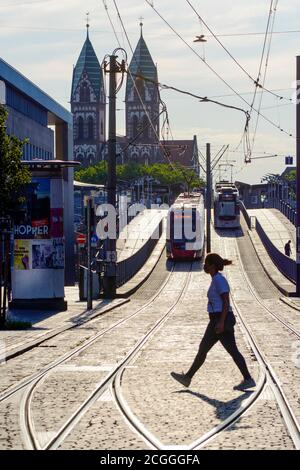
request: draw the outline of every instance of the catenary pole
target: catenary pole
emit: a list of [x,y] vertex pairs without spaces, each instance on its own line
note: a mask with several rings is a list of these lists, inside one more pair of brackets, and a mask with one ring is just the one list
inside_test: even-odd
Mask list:
[[296,277],[296,294],[299,298],[300,294],[300,56],[297,56],[296,61],[296,72],[297,88],[296,99],[297,97],[296,106],[296,137],[297,135],[296,144],[296,157],[297,161],[296,172],[296,182],[297,186],[296,193],[296,208],[297,212],[296,223],[296,268],[297,272]]
[[210,143],[206,143],[206,179],[207,177],[206,186],[206,208],[207,212],[206,221],[206,251],[207,253],[211,252],[211,191],[211,155]]

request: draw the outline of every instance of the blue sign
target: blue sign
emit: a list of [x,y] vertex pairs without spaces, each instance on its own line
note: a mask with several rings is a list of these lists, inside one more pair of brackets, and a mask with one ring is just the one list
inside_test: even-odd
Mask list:
[[288,165],[293,165],[293,157],[291,156],[286,156],[285,159],[285,164]]

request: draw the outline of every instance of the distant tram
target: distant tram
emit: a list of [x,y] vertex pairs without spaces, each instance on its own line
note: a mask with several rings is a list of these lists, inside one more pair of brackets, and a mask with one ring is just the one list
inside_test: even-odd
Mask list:
[[239,193],[237,187],[232,183],[227,182],[229,181],[221,181],[216,184],[215,188],[214,207],[214,224],[215,228],[240,228],[240,216]]
[[168,258],[176,260],[186,260],[199,259],[203,256],[204,242],[205,215],[203,195],[199,192],[194,192],[189,194],[185,193],[181,193],[169,210],[167,220],[167,230],[166,253]]

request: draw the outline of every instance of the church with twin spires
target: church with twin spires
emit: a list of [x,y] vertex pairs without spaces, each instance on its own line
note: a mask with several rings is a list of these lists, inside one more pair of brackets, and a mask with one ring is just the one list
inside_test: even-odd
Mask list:
[[[199,173],[197,141],[196,136],[189,140],[160,141],[160,100],[158,88],[154,82],[158,82],[157,66],[155,65],[143,36],[143,24],[140,22],[140,36],[129,66],[130,73],[126,74],[125,111],[125,120],[126,136],[117,136],[117,163],[133,162],[146,164],[159,163],[168,163],[165,154],[167,153],[169,160],[194,168]],[[71,112],[73,113],[74,159],[81,162],[83,167],[87,167],[107,158],[108,150],[106,135],[107,126],[106,121],[107,112],[106,107],[107,103],[103,70],[97,57],[89,36],[89,26],[87,23],[87,35],[75,67],[73,71],[71,94]],[[141,79],[148,77],[149,81]],[[161,143],[164,147],[165,151],[162,150]]]

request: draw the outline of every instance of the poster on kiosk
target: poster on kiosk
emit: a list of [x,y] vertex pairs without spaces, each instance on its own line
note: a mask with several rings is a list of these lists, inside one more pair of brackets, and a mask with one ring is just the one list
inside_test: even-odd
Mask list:
[[27,304],[40,306],[44,303],[54,307],[64,304],[64,276],[65,258],[63,220],[63,186],[62,177],[33,176],[31,182],[27,187],[20,218],[14,229],[14,257],[12,275],[12,290],[13,304],[23,306]]

